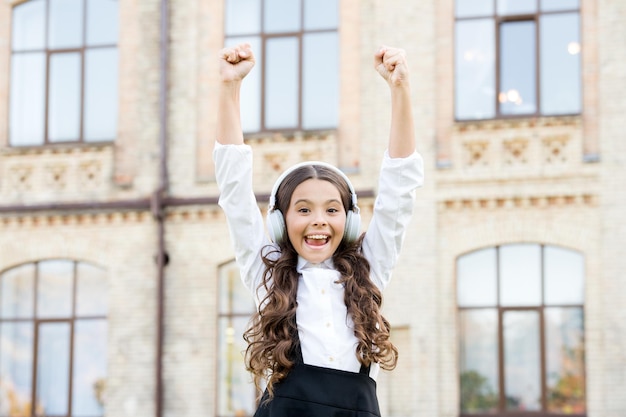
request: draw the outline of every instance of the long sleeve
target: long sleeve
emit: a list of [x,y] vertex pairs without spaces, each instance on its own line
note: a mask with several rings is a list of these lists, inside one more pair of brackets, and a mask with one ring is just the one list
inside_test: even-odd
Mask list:
[[403,242],[407,226],[410,221],[414,207],[415,191],[418,187],[422,186],[424,177],[423,159],[417,152],[405,158],[391,158],[385,153],[380,173],[378,193],[374,206],[374,212],[363,243],[363,251],[371,266],[371,279],[380,289],[384,289],[390,280],[392,271],[396,264]]
[[216,179],[221,192],[219,202],[226,215],[228,223],[231,240],[233,242],[236,260],[240,268],[242,281],[251,292],[256,291],[264,270],[264,265],[260,256],[261,249],[270,243],[264,232],[263,219],[253,192],[252,183],[252,149],[247,145],[223,145],[216,143],[213,155],[216,168]]

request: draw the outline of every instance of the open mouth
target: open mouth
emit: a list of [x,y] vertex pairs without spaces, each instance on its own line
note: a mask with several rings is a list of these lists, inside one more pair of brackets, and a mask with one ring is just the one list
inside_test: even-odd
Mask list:
[[307,245],[314,246],[322,246],[326,244],[329,240],[331,238],[327,235],[317,234],[315,235],[309,235],[305,237],[305,241]]

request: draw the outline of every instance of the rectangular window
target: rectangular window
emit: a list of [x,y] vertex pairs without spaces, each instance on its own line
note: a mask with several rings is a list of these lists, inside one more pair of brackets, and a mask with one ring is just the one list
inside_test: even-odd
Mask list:
[[536,411],[541,409],[541,375],[539,316],[538,311],[504,311],[502,321],[503,333],[504,375],[506,407],[507,411],[515,410]]
[[338,0],[226,0],[225,15],[225,45],[230,46],[245,42],[251,44],[256,60],[256,68],[247,76],[242,88],[241,97],[242,128],[245,133],[255,132],[334,129],[338,126],[339,102],[339,75]]
[[579,0],[456,0],[455,49],[455,120],[477,120],[503,117],[578,114],[582,111]]
[[268,129],[284,129],[298,125],[298,105],[299,61],[298,57],[299,53],[298,39],[294,37],[278,37],[268,39],[266,45],[266,59],[264,83],[266,90],[264,96],[265,112],[265,124]]
[[117,128],[118,96],[117,79],[118,4],[117,0],[33,0],[15,5],[12,12],[10,112],[9,143],[13,146],[34,146],[56,143],[111,141],[115,139]]
[[0,401],[0,416],[10,416],[12,408],[23,412],[23,416],[30,415],[30,404],[32,404],[33,380],[33,370],[34,356],[32,347],[34,342],[34,327],[33,322],[22,322],[0,321],[0,378],[3,382],[0,386],[0,398],[12,398],[11,402]]
[[553,307],[545,310],[544,318],[546,333],[546,350],[552,353],[546,357],[547,379],[547,407],[550,412],[569,414],[574,413],[581,414],[585,412],[585,387],[583,317],[583,312],[581,308],[567,308]]
[[485,413],[497,411],[499,399],[498,344],[498,334],[497,329],[498,317],[496,308],[487,308],[485,309],[465,310],[460,312],[459,316],[461,340],[460,351],[460,362],[461,408],[462,412]]
[[496,78],[495,67],[495,33],[490,19],[478,19],[458,22],[456,28],[455,83],[456,81],[455,110],[458,119],[486,119],[495,117],[495,82]]
[[502,115],[531,114],[536,113],[536,76],[535,71],[536,65],[535,54],[535,24],[532,20],[501,23],[499,30],[500,45],[499,52],[500,59],[499,64],[500,79],[498,93],[499,108]]
[[69,406],[68,402],[69,394],[70,368],[70,324],[66,322],[46,322],[38,325],[38,350],[37,379],[36,396],[38,408],[42,410],[45,415],[67,415]]
[[581,77],[580,64],[580,44],[578,40],[580,30],[578,13],[565,13],[553,15],[543,15],[540,20],[540,45],[542,66],[540,75],[541,81],[541,89],[540,94],[542,99],[541,106],[546,113],[553,114],[571,114],[580,111],[581,101],[581,86],[579,81]]

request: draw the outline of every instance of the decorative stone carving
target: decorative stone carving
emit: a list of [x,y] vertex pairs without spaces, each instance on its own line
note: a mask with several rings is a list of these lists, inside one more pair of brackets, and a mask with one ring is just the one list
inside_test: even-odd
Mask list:
[[529,140],[522,138],[517,138],[510,140],[503,140],[503,163],[506,165],[513,166],[526,165],[528,162],[528,148]]
[[87,190],[93,190],[99,187],[101,183],[102,178],[102,166],[100,161],[96,160],[88,160],[80,163],[78,169],[78,179],[80,184],[80,188]]
[[567,163],[567,149],[569,141],[569,135],[562,134],[564,135],[559,135],[544,137],[542,141],[543,143],[543,159],[546,164],[563,164]]
[[288,158],[287,154],[283,153],[265,153],[263,156],[267,165],[274,171],[278,172],[282,172],[285,168],[285,164]]
[[68,169],[67,165],[61,164],[55,164],[53,165],[49,165],[44,168],[45,178],[45,182],[46,186],[53,190],[61,191],[67,188],[67,173]]
[[30,191],[33,187],[33,183],[32,179],[34,170],[32,165],[28,165],[18,164],[20,165],[15,165],[9,168],[8,177],[9,182],[9,186],[13,191],[20,192]]
[[464,165],[469,168],[476,167],[485,167],[489,165],[489,160],[487,152],[489,146],[489,142],[485,141],[468,141],[464,143]]

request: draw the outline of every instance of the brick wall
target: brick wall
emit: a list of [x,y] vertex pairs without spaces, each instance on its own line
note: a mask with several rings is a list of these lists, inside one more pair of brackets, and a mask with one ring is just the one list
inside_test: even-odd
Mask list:
[[[373,68],[373,52],[382,44],[405,47],[411,68],[417,143],[426,163],[426,185],[417,192],[416,207],[399,264],[385,296],[384,311],[396,330],[393,335],[401,354],[398,370],[381,375],[379,386],[383,415],[452,417],[459,414],[455,258],[477,248],[515,242],[533,242],[564,246],[583,252],[586,262],[585,330],[588,416],[593,417],[621,417],[626,414],[626,355],[626,286],[624,246],[626,239],[626,146],[623,116],[626,112],[625,3],[614,0],[582,0],[584,116],[454,124],[452,113],[453,1],[345,0],[341,2],[341,125],[338,131],[253,138],[256,192],[268,193],[281,170],[303,159],[323,159],[346,168],[357,190],[375,191],[377,174],[388,135],[390,114],[388,89]],[[58,257],[89,261],[107,269],[110,281],[107,401],[107,416],[147,416],[155,414],[156,296],[156,223],[147,210],[2,213],[0,217],[0,271],[25,262]],[[18,150],[7,148],[8,66],[0,69],[0,206],[10,205],[148,198],[158,184],[159,86],[159,1],[120,1],[120,119],[118,140],[113,146]],[[177,417],[214,416],[216,411],[217,277],[218,267],[234,258],[223,215],[215,204],[167,209],[166,240],[170,261],[165,274],[164,415]],[[215,58],[222,43],[222,1],[171,0],[168,121],[170,192],[175,197],[217,197],[211,158],[216,112],[217,68]],[[0,58],[10,56],[10,1],[0,4]],[[366,229],[374,200],[364,197],[360,200]],[[599,162],[584,162],[589,154],[599,153]]]

